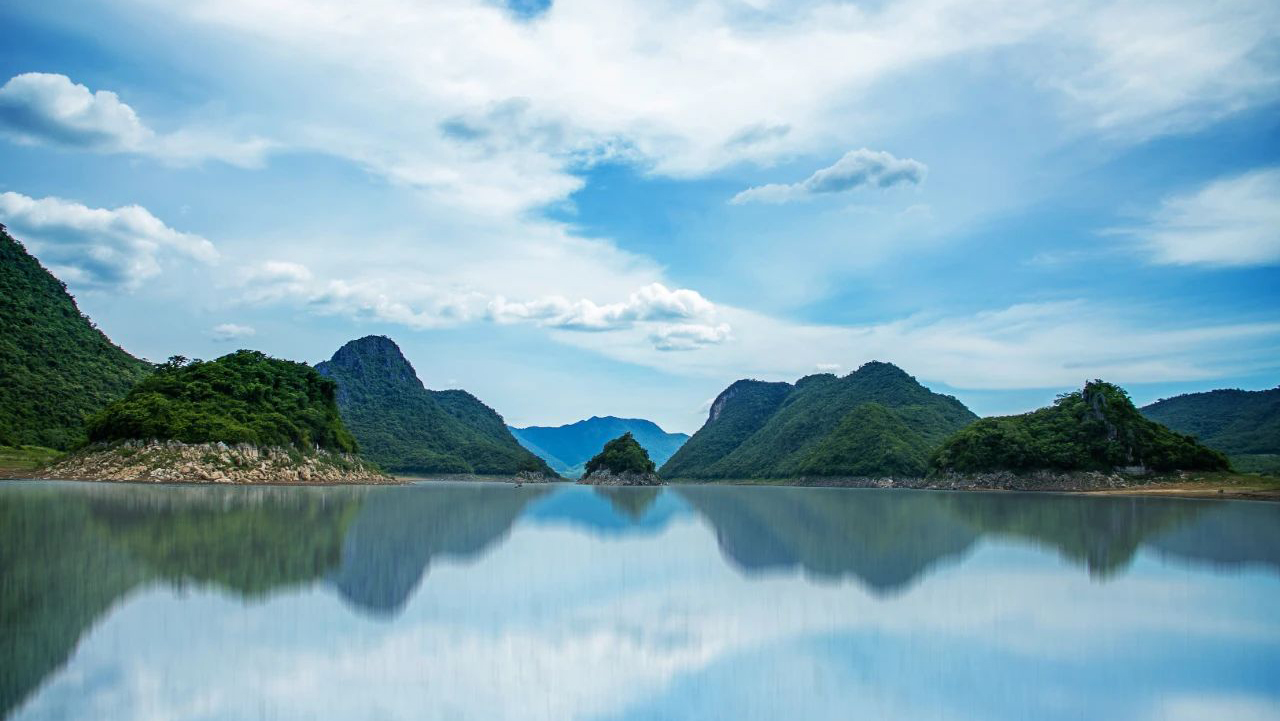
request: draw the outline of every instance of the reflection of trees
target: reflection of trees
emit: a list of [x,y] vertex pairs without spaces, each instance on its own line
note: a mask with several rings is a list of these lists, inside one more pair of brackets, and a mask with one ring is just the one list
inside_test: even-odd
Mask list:
[[644,517],[645,513],[654,505],[662,489],[655,487],[599,486],[593,486],[594,492],[607,499],[615,510],[633,521],[637,521]]
[[1179,499],[997,493],[955,493],[945,495],[947,508],[978,532],[1024,539],[1058,550],[1064,557],[1086,567],[1092,576],[1103,577],[1111,576],[1126,568],[1141,544],[1148,538],[1191,521],[1202,511],[1203,505]]
[[815,576],[831,578],[855,577],[874,591],[883,592],[900,590],[945,558],[962,556],[978,535],[952,516],[937,493],[848,489],[682,486],[676,490],[713,525],[723,554],[750,575],[768,570],[799,568]]
[[1173,527],[1155,537],[1149,545],[1161,553],[1184,561],[1205,563],[1217,567],[1237,567],[1249,565],[1259,565],[1280,571],[1280,504],[1265,502],[1246,502],[1214,503],[1191,522]]
[[547,487],[527,486],[520,488],[495,483],[475,485],[424,485],[381,488],[370,494],[346,533],[341,564],[330,577],[344,597],[363,610],[379,614],[393,614],[401,609],[420,582],[432,559],[441,556],[464,558],[476,556],[505,535],[527,504],[549,491]]
[[349,489],[300,489],[154,488],[61,485],[6,489],[0,496],[0,620],[0,712],[9,713],[51,672],[66,662],[85,630],[133,588],[148,581],[208,583],[245,597],[260,597],[280,588],[315,581],[338,564],[344,526],[360,502],[357,493]]

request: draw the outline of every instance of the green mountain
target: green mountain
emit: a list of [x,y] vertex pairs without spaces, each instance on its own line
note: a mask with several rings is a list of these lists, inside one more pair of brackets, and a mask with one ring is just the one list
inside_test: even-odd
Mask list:
[[927,470],[929,452],[946,437],[977,417],[955,398],[931,392],[895,365],[871,361],[843,378],[828,374],[809,375],[795,384],[737,381],[715,399],[707,423],[662,467],[661,474],[670,478],[792,478],[804,476],[922,476]]
[[690,438],[687,434],[666,432],[649,420],[594,416],[589,419],[556,427],[533,426],[509,429],[520,444],[543,459],[555,470],[565,476],[576,477],[583,474],[586,462],[609,440],[629,432],[658,466],[664,463]]
[[65,285],[48,271],[0,226],[0,445],[36,445],[67,449],[85,440],[84,419],[125,395],[131,387],[151,371],[151,365],[133,357],[112,343],[86,316],[82,315]]
[[357,443],[341,420],[335,400],[337,385],[305,364],[271,358],[260,352],[241,350],[212,361],[191,361],[176,356],[133,388],[124,399],[114,402],[90,419],[87,428],[90,441],[109,441],[131,439],[175,440],[187,443],[247,443],[259,446],[291,446],[306,450],[315,447],[348,453],[357,451]]
[[516,443],[500,415],[467,392],[459,390],[427,391],[396,344],[387,337],[370,336],[346,343],[327,361],[317,364],[315,370],[338,383],[337,402],[346,423],[361,445],[362,455],[394,473],[446,473],[512,475],[523,470],[555,475],[545,462]]
[[933,466],[936,471],[966,473],[996,471],[1107,471],[1121,467],[1141,466],[1155,470],[1225,470],[1230,466],[1225,456],[1198,443],[1194,438],[1173,431],[1142,416],[1123,389],[1097,379],[1086,384],[1083,390],[1060,396],[1052,406],[1021,415],[985,418],[951,436],[934,456]]
[[627,473],[653,473],[656,467],[646,451],[636,440],[631,433],[627,432],[605,444],[600,452],[589,460],[585,467],[585,474],[589,475],[597,471],[605,471],[616,474]]
[[1280,387],[1271,390],[1251,391],[1228,389],[1182,395],[1162,400],[1141,408],[1141,412],[1148,418],[1181,433],[1192,435],[1207,446],[1227,454],[1238,471],[1280,471]]

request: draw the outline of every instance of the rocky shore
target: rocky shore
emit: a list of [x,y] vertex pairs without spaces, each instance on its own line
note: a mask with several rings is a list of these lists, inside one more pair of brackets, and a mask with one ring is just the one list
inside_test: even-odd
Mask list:
[[664,481],[654,473],[650,472],[644,473],[640,472],[628,471],[616,473],[603,468],[585,476],[578,480],[578,484],[604,486],[654,486],[663,485]]
[[356,456],[317,449],[305,452],[295,448],[260,448],[248,445],[228,445],[221,443],[187,444],[172,441],[158,442],[125,441],[120,443],[93,445],[64,457],[52,465],[32,473],[29,477],[66,480],[89,480],[170,483],[222,483],[233,484],[284,483],[297,484],[394,483],[399,482]]

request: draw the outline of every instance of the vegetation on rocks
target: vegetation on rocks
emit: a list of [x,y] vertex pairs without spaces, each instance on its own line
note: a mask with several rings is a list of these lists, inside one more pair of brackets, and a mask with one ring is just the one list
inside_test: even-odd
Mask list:
[[320,448],[345,453],[357,452],[357,443],[343,423],[335,401],[337,385],[305,364],[271,358],[260,352],[241,350],[213,361],[189,361],[177,355],[138,385],[123,399],[113,403],[89,419],[88,438],[96,443],[123,440],[171,440],[189,443],[249,444],[260,447]]
[[1180,434],[1142,416],[1123,389],[1097,379],[1086,384],[1083,390],[1060,396],[1053,405],[1026,414],[982,419],[953,435],[935,454],[932,464],[934,471],[962,474],[1007,471],[1022,473],[1041,470],[1062,471],[1106,471],[1133,466],[1158,471],[1183,470],[1225,470],[1230,466],[1225,455],[1204,446],[1190,436]]
[[135,383],[151,372],[151,364],[133,357],[112,343],[79,309],[63,283],[49,272],[0,225],[0,446],[41,446],[65,450],[85,441],[85,419],[111,402],[124,396]]
[[600,452],[589,460],[585,466],[586,475],[590,475],[598,471],[607,471],[614,474],[629,473],[654,473],[655,465],[644,448],[639,444],[631,433],[627,432],[605,444]]

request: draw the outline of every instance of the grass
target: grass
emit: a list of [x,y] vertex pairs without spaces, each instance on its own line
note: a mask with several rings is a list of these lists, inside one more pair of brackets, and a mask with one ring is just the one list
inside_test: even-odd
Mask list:
[[22,446],[0,446],[0,471],[19,471],[32,470],[47,465],[63,455],[60,451],[39,446],[24,445]]

